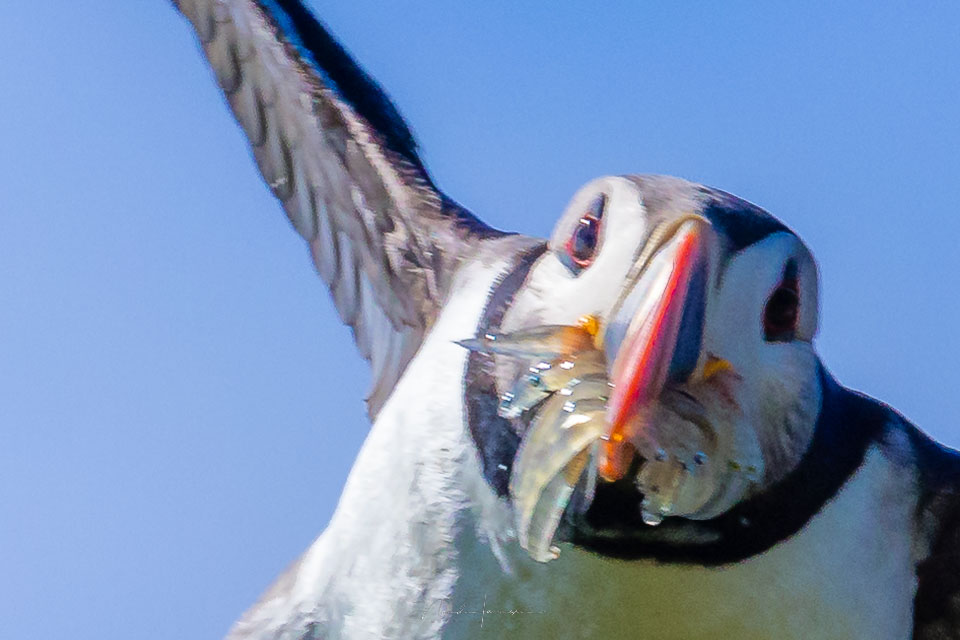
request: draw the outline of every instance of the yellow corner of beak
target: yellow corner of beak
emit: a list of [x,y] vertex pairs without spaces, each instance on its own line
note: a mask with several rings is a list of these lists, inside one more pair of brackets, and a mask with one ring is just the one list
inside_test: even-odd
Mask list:
[[588,333],[594,340],[595,347],[599,349],[602,347],[602,335],[600,331],[600,323],[598,318],[592,314],[581,316],[578,320],[578,326]]
[[734,367],[728,360],[716,357],[712,355],[708,357],[703,369],[702,376],[702,380],[706,381],[718,374],[725,371],[733,371]]

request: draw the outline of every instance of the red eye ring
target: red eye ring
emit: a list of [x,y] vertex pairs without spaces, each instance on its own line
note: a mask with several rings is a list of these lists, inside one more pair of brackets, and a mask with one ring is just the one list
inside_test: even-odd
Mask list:
[[565,244],[566,253],[574,264],[581,269],[589,267],[593,262],[599,240],[600,219],[590,212],[580,218],[576,227]]
[[589,208],[582,214],[570,236],[564,244],[565,256],[567,265],[574,273],[578,273],[592,264],[600,243],[600,234],[601,224],[607,197],[601,193],[591,204]]

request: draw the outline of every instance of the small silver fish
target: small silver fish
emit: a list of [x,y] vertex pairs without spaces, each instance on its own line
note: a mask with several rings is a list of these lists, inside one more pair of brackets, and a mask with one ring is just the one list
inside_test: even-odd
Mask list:
[[491,333],[473,338],[457,341],[457,344],[472,351],[542,361],[548,361],[594,349],[594,336],[583,327],[562,325],[541,325],[533,328],[522,329],[512,333],[504,334]]
[[591,447],[587,446],[579,453],[555,476],[543,488],[531,514],[522,531],[520,544],[536,562],[547,562],[559,557],[559,548],[553,545],[553,537],[572,494],[591,456]]
[[606,386],[579,385],[570,396],[553,395],[544,405],[531,424],[520,445],[511,475],[509,488],[515,511],[518,539],[521,545],[536,560],[543,562],[554,557],[552,540],[560,519],[589,459],[592,445],[606,433],[605,413],[607,401],[596,394]]
[[586,380],[597,380],[606,383],[606,369],[602,354],[597,351],[586,351],[576,355],[555,359],[549,362],[539,362],[528,369],[526,374],[520,376],[511,389],[502,396],[498,411],[499,415],[506,418],[516,418],[554,392],[562,392],[565,387],[572,387]]

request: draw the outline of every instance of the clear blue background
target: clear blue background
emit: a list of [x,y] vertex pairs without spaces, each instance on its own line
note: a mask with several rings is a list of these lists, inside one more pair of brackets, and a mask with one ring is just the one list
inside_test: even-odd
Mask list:
[[[324,527],[366,430],[363,401],[368,376],[296,237],[256,173],[246,146],[200,58],[188,24],[163,0],[6,3],[0,30],[0,638],[215,638]],[[724,3],[603,3],[603,10],[552,2],[423,3],[352,0],[328,4],[319,13],[399,104],[421,141],[427,163],[445,189],[496,226],[545,236],[575,188],[596,175],[630,172],[670,173],[723,188],[761,204],[799,230],[820,260],[823,287],[820,351],[841,380],[893,404],[940,439],[960,444],[958,185],[960,181],[960,5],[948,0],[895,8],[892,3]]]

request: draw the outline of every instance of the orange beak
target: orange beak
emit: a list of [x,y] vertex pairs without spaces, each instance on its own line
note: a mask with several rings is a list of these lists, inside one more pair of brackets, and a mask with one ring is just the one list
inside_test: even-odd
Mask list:
[[607,410],[608,434],[598,459],[598,472],[605,480],[614,481],[626,475],[634,455],[634,442],[642,435],[644,410],[656,402],[668,381],[685,381],[693,372],[700,357],[705,300],[708,251],[704,237],[708,223],[697,218],[690,218],[682,223],[672,236],[654,253],[609,323],[604,334],[604,347],[611,362],[609,376],[613,387]]

